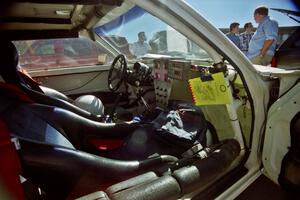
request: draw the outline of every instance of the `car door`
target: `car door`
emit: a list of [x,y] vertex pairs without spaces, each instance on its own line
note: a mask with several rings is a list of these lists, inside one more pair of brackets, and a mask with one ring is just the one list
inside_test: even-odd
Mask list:
[[264,168],[263,173],[275,182],[280,184],[288,190],[293,190],[297,189],[299,193],[300,183],[300,167],[299,163],[300,151],[300,110],[300,71],[291,71],[291,74],[287,75],[281,75],[280,80],[279,97],[270,108],[268,112],[264,141],[262,159]]
[[299,58],[300,52],[300,27],[298,27],[298,29],[292,34],[290,36],[277,50],[274,56],[276,61],[276,67],[280,68],[289,69],[300,69],[300,56]]
[[292,27],[282,27],[282,29],[286,29],[285,33],[281,35],[282,36],[277,39],[280,40],[284,40],[286,36],[287,38],[279,47],[276,51],[274,57],[272,64],[273,67],[276,67],[286,69],[300,69],[300,61],[299,57],[300,51],[300,29],[299,25],[300,21],[299,22],[300,13],[299,11],[291,10],[282,9],[276,8],[272,8],[270,9],[281,13],[282,13],[287,16],[298,24],[296,26]]

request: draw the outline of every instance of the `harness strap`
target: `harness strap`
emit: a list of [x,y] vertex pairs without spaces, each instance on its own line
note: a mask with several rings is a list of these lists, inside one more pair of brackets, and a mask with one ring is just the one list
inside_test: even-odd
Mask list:
[[23,91],[17,86],[13,84],[11,84],[0,82],[0,94],[6,95],[15,99],[17,99],[23,102],[28,103],[34,103],[34,101]]
[[39,86],[40,84],[33,79],[23,68],[22,71],[18,71],[18,74],[22,77],[26,84],[30,86],[33,90],[43,93],[44,93],[40,87]]

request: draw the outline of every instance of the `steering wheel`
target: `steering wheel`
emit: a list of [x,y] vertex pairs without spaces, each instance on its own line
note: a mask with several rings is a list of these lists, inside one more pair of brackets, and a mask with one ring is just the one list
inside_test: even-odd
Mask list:
[[114,92],[118,90],[122,83],[125,78],[127,69],[127,62],[125,57],[123,54],[119,54],[113,61],[108,76],[108,87],[110,91]]

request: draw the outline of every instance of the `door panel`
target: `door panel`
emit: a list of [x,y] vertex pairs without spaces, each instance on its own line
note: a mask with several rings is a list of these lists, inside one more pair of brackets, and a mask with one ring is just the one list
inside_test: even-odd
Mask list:
[[263,155],[264,173],[275,182],[278,182],[278,176],[280,172],[283,157],[286,155],[290,146],[291,142],[291,138],[290,129],[291,121],[294,117],[300,110],[300,82],[289,91],[277,100],[271,107],[268,113],[268,117],[266,127],[264,144],[263,151]]
[[100,67],[98,67],[98,70],[87,71],[81,70],[65,69],[53,70],[49,73],[42,72],[29,72],[31,76],[41,84],[41,85],[55,89],[67,95],[76,94],[88,93],[99,92],[108,92],[107,83],[108,69],[103,69],[99,70]]

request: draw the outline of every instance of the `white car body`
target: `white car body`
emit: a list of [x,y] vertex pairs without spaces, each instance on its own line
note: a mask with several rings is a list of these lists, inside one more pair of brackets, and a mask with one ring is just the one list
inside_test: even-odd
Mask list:
[[[96,24],[100,25],[112,19],[110,17],[121,15],[121,13],[127,11],[135,4],[167,24],[206,51],[214,63],[221,63],[225,60],[228,62],[229,74],[226,79],[227,83],[232,80],[234,75],[238,74],[241,79],[248,97],[246,102],[252,113],[250,140],[251,146],[247,147],[243,138],[243,132],[239,120],[232,120],[230,125],[233,130],[233,138],[239,142],[241,148],[241,152],[237,159],[232,163],[227,172],[233,169],[243,162],[243,166],[247,169],[247,172],[223,192],[215,198],[221,200],[235,199],[244,191],[259,177],[263,174],[279,186],[278,177],[280,173],[282,161],[288,151],[291,144],[290,127],[291,121],[300,111],[300,70],[289,70],[274,68],[266,66],[253,65],[250,61],[220,30],[215,27],[183,0],[125,0],[123,5],[111,11],[111,16],[104,16],[101,20],[98,16],[94,16],[90,22],[85,24],[87,26],[80,30],[80,35],[95,40],[104,47],[113,55],[116,56],[120,53],[117,49],[107,43],[104,38],[98,36],[93,33],[93,29]],[[66,96],[73,93],[86,93],[98,90],[107,91],[105,74],[102,74],[89,85],[74,91],[68,91],[68,86],[75,86],[85,81],[87,78],[79,73],[90,72],[93,76],[98,72],[99,68],[94,66],[90,66],[85,68],[51,70],[39,71],[31,71],[30,74],[34,77],[38,77],[44,84],[65,92]],[[244,103],[240,100],[235,100],[230,104],[225,105],[226,111],[231,119],[238,119],[237,108]],[[279,82],[279,98],[270,106],[272,83],[275,80]],[[191,193],[183,195],[181,199],[191,199],[206,188],[205,187]],[[104,66],[100,71],[107,71],[110,66]],[[96,199],[95,196],[85,196],[89,199]],[[55,76],[62,74],[66,76]],[[76,18],[72,21],[76,23]],[[67,86],[63,85],[66,81]],[[232,96],[232,87],[230,93]],[[243,160],[246,156],[247,160]]]
[[[254,109],[254,119],[252,133],[252,144],[249,157],[245,165],[249,170],[247,174],[216,199],[234,199],[258,177],[262,173],[263,173],[277,183],[283,157],[287,152],[290,145],[290,120],[300,111],[300,84],[298,83],[290,90],[289,90],[300,76],[300,70],[287,70],[261,66],[254,66],[239,49],[234,46],[222,33],[194,10],[183,2],[178,0],[146,1],[132,1],[159,18],[165,21],[177,30],[206,50],[216,63],[222,61],[217,51],[221,52],[234,63],[237,68],[239,69],[248,88],[253,102],[252,106]],[[285,94],[279,99],[267,111],[267,106],[269,99],[269,91],[268,78],[280,78],[280,95]],[[165,12],[166,8],[170,10],[170,14]],[[263,142],[263,149],[260,148]],[[263,169],[260,168],[263,163]]]

